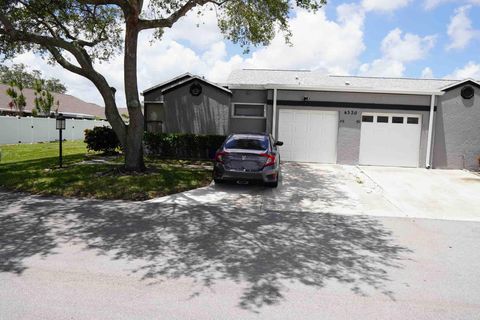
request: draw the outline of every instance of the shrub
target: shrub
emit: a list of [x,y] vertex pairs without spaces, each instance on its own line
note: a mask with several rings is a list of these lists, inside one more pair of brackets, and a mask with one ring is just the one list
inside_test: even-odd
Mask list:
[[87,149],[90,150],[103,152],[106,154],[111,154],[116,153],[120,146],[119,140],[116,135],[112,128],[104,126],[102,127],[95,127],[92,129],[85,129],[85,139],[84,141],[87,145]]
[[184,134],[160,133],[156,133],[146,132],[144,142],[147,155],[172,158],[208,159],[213,158],[215,152],[222,144],[226,137],[222,135],[206,135]]

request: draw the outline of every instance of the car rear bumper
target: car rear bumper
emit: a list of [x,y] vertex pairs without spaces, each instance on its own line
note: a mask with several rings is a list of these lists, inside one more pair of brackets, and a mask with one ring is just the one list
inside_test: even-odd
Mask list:
[[225,169],[223,165],[217,163],[214,167],[214,178],[216,179],[234,181],[261,181],[266,183],[271,182],[277,181],[279,173],[279,168],[265,168],[261,171],[255,172],[244,171],[230,170]]

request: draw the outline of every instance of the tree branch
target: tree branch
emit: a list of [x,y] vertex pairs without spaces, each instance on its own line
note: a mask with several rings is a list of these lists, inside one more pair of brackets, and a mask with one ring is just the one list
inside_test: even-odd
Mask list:
[[180,18],[184,16],[192,9],[198,5],[202,6],[208,3],[213,3],[220,6],[229,0],[226,0],[219,2],[212,0],[189,0],[179,9],[166,18],[150,20],[139,19],[139,30],[142,30],[156,28],[171,28],[175,22],[177,22]]

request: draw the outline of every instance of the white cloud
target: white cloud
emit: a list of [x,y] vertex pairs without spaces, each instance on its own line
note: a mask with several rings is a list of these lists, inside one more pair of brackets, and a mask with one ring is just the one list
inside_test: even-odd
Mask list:
[[430,10],[431,10],[442,4],[451,2],[462,3],[467,3],[476,5],[480,4],[480,0],[425,0],[424,5],[425,9]]
[[446,76],[445,78],[452,79],[461,79],[459,80],[470,78],[476,79],[480,79],[480,64],[478,64],[472,61],[470,61],[464,66],[460,68],[455,69],[451,74]]
[[412,0],[362,0],[362,6],[366,9],[364,10],[368,11],[389,12],[394,11],[403,7],[405,7],[410,4]]
[[280,34],[273,40],[270,46],[256,50],[246,62],[248,66],[263,68],[304,68],[322,70],[332,73],[350,73],[358,64],[358,57],[365,48],[363,41],[363,31],[364,13],[353,5],[342,5],[337,8],[337,21],[328,20],[323,9],[316,14],[309,13],[303,10],[298,10],[296,17],[291,20],[291,28],[293,35],[291,39],[292,46],[286,45],[283,38]]
[[389,32],[389,33],[382,41],[381,49],[385,57],[394,60],[402,62],[408,62],[423,59],[433,47],[436,40],[436,36],[431,35],[423,37],[414,34],[406,33],[402,36],[402,31],[397,28]]
[[363,64],[359,69],[359,73],[363,75],[374,76],[387,76],[398,77],[403,76],[405,69],[406,69],[405,64],[409,62],[420,60],[426,57],[426,56],[435,44],[436,36],[431,35],[422,37],[414,34],[406,33],[404,35],[400,29],[396,28],[388,33],[386,37],[382,41],[381,47],[382,57],[373,61],[372,63]]
[[447,29],[447,33],[450,39],[451,43],[447,47],[448,50],[455,49],[463,49],[468,46],[471,40],[475,38],[479,33],[472,26],[472,22],[468,16],[468,12],[472,6],[469,5],[460,7],[455,10],[455,15],[451,19]]
[[433,70],[429,67],[427,67],[423,69],[421,74],[421,78],[428,79],[433,79],[434,77]]

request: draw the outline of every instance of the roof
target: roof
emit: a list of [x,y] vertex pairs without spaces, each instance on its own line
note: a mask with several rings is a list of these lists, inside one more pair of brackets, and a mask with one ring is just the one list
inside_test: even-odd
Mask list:
[[468,78],[469,79],[462,80],[446,86],[442,88],[442,91],[449,91],[459,87],[467,84],[472,85],[478,88],[480,88],[480,83],[474,79]]
[[189,73],[185,73],[178,76],[168,80],[156,85],[144,90],[142,93],[143,96],[146,93],[153,91],[157,89],[163,89],[169,86],[174,85],[178,82],[180,82],[186,79],[189,79],[194,76],[195,75],[193,75]]
[[228,89],[218,84],[209,81],[203,78],[193,75],[189,78],[187,78],[180,81],[176,81],[174,84],[170,85],[161,91],[163,92],[161,93],[165,93],[170,91],[174,89],[179,86],[195,81],[198,81],[216,88],[221,90],[227,93],[232,94],[232,92]]
[[226,82],[232,87],[239,86],[278,86],[303,87],[312,87],[342,88],[346,91],[349,89],[355,91],[359,89],[367,90],[400,92],[403,91],[413,93],[439,92],[445,87],[459,82],[456,80],[434,79],[400,78],[376,77],[346,76],[328,75],[322,72],[305,70],[280,70],[258,69],[243,69],[239,70],[233,70]]
[[[68,94],[52,93],[57,101],[58,99],[60,107],[58,111],[68,114],[87,115],[105,118],[105,110],[102,106],[84,101],[78,98]],[[0,84],[0,110],[10,110],[9,105],[11,98],[6,93],[6,91],[9,86],[4,84]],[[34,102],[35,95],[34,94],[34,90],[26,88],[22,91],[26,98],[27,103],[25,111],[30,112],[35,105]],[[126,108],[119,108],[119,113],[125,113],[127,112]]]

